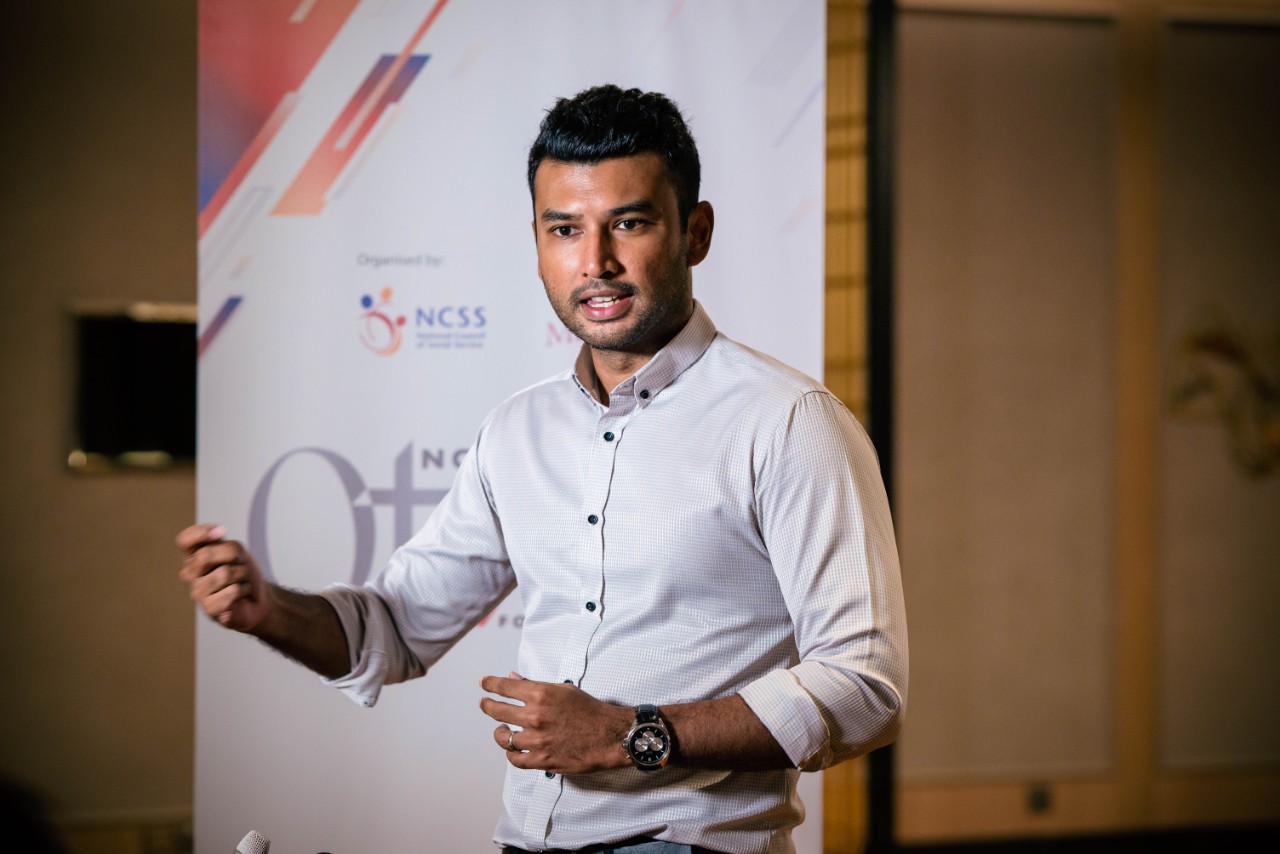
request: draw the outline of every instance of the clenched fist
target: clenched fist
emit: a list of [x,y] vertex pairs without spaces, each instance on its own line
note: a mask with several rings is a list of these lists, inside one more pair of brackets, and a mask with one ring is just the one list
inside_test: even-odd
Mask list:
[[176,542],[184,557],[179,577],[188,587],[190,596],[207,615],[226,627],[243,632],[252,632],[265,618],[272,605],[272,588],[265,580],[255,560],[239,542],[224,540],[225,530],[221,525],[198,524],[188,527],[178,534]]

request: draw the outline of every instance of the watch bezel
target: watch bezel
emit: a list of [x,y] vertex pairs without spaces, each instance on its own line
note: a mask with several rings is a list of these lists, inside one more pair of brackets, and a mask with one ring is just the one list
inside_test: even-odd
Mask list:
[[[624,749],[635,766],[641,771],[655,771],[665,766],[672,755],[674,744],[670,730],[654,705],[645,705],[637,706],[635,720],[622,742]],[[637,749],[635,742],[646,730],[658,735],[663,743],[663,749],[659,752]],[[657,758],[648,758],[655,753]]]

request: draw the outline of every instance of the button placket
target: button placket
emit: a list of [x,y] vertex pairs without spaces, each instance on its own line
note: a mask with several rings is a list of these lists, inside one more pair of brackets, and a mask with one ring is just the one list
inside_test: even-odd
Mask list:
[[[579,685],[587,678],[588,654],[596,632],[601,631],[608,607],[602,598],[605,587],[604,566],[605,538],[610,532],[609,500],[617,461],[617,453],[632,418],[637,417],[658,394],[654,389],[639,387],[632,376],[609,393],[609,406],[600,404],[592,433],[573,442],[576,450],[584,455],[578,516],[572,525],[574,573],[579,581],[577,611],[565,633],[558,671],[577,675],[575,679],[562,679],[563,683]],[[565,793],[564,778],[545,770],[540,780],[528,791],[529,809],[524,823],[527,839],[541,838],[545,842],[560,796]],[[628,520],[618,519],[624,529]]]
[[581,616],[598,624],[605,612],[602,604],[604,539],[607,532],[606,506],[612,479],[616,452],[625,421],[634,406],[635,398],[625,393],[615,393],[608,410],[603,413],[596,423],[584,480],[583,526],[588,543],[583,554],[585,572],[580,586]]
[[544,779],[538,780],[529,792],[529,806],[523,829],[525,837],[545,839],[546,834],[551,815],[563,791],[563,778],[559,778],[552,771],[531,771],[524,772]]

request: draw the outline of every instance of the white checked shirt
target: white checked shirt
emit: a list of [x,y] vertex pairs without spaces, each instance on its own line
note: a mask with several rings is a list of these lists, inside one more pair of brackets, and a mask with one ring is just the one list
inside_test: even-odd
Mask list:
[[[849,411],[817,382],[718,333],[699,305],[687,327],[601,405],[586,389],[595,383],[585,351],[572,370],[516,394],[488,416],[448,495],[420,531],[365,588],[335,587],[325,592],[346,629],[354,670],[333,683],[369,706],[383,685],[421,675],[518,584],[526,607],[517,670],[528,679],[573,682],[596,698],[621,705],[670,704],[740,694],[798,767],[809,771],[858,755],[893,739],[904,711],[907,683],[906,627],[894,535],[874,450]],[[675,764],[652,774],[630,768],[573,777],[508,767],[496,842],[529,849],[582,847],[641,835],[728,852],[791,852],[790,829],[804,817],[795,789],[798,771],[735,772],[691,769]]]

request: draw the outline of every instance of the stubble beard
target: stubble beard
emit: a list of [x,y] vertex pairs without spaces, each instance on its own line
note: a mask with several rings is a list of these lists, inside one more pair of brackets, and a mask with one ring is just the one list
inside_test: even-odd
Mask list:
[[[553,308],[562,323],[577,337],[596,350],[626,352],[647,352],[654,349],[651,343],[661,339],[660,346],[676,333],[687,319],[692,303],[689,267],[683,266],[684,253],[680,252],[662,271],[649,293],[649,301],[636,302],[639,290],[634,283],[616,280],[595,280],[576,288],[566,300],[557,302],[546,289]],[[603,285],[633,299],[632,306],[626,317],[613,323],[593,323],[584,319],[578,312],[580,302],[590,290]]]

